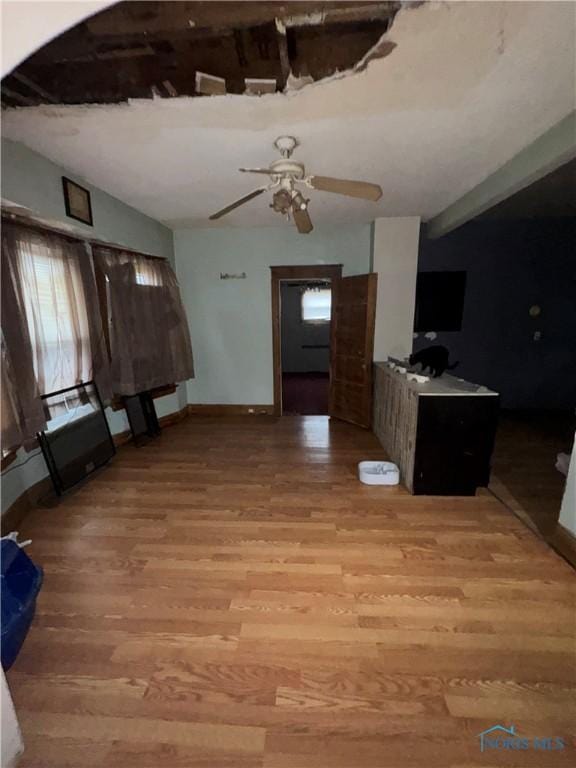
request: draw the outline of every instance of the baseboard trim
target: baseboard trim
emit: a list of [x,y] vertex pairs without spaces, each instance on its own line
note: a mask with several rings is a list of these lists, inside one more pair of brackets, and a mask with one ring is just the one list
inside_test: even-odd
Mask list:
[[522,505],[510,491],[508,488],[496,475],[492,474],[488,486],[488,491],[490,492],[509,509],[531,530],[540,538],[544,538],[531,518],[525,510]]
[[181,410],[164,416],[159,419],[159,423],[162,428],[168,427],[176,424],[182,421],[187,418],[189,414],[188,410],[188,406],[184,406]]
[[[160,417],[158,421],[161,428],[168,427],[180,422],[188,416],[187,406],[179,411]],[[113,435],[113,441],[116,448],[118,448],[132,441],[132,435],[130,430],[129,430]]]
[[576,569],[576,536],[558,522],[553,532],[546,535],[540,531],[517,499],[510,493],[508,489],[497,477],[493,475],[488,486],[488,490],[513,513],[538,537],[544,541],[567,561],[570,565]]
[[557,523],[556,529],[550,539],[550,544],[576,569],[576,536],[562,525],[561,523]]
[[[39,501],[52,490],[52,481],[48,475],[26,490],[15,500],[1,517],[0,526],[1,534],[5,535],[12,530],[16,530],[28,513],[38,506]],[[168,427],[180,422],[188,417],[188,408],[184,407],[180,411],[163,416],[159,419],[159,423],[162,428]],[[119,448],[133,440],[130,430],[113,435],[114,447]]]
[[274,415],[274,408],[273,404],[265,405],[233,404],[189,404],[187,407],[188,415],[193,416],[258,416],[263,415],[270,416]]
[[114,434],[112,437],[113,442],[115,447],[118,448],[126,444],[131,441],[132,437],[130,431],[126,431]]
[[51,478],[48,476],[43,478],[23,492],[10,506],[1,517],[0,526],[0,531],[3,536],[12,531],[17,530],[23,520],[30,511],[36,507],[41,499],[49,494],[53,488]]

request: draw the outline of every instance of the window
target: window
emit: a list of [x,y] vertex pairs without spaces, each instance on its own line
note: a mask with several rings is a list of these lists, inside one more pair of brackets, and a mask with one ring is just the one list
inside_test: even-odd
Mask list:
[[308,288],[303,291],[301,301],[301,318],[303,322],[316,324],[329,322],[331,318],[331,289],[327,288]]
[[89,328],[83,283],[75,247],[60,243],[59,239],[32,235],[29,239],[21,238],[17,244],[19,271],[23,288],[24,306],[33,354],[34,372],[42,393],[52,392],[91,378],[92,372],[91,350]]
[[163,284],[159,270],[155,268],[155,263],[151,260],[142,260],[139,261],[135,274],[135,280],[136,284],[144,286],[161,287]]

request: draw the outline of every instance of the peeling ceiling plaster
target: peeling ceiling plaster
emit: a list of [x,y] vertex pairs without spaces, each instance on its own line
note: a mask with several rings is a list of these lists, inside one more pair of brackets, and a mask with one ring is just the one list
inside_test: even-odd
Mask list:
[[100,104],[123,103],[130,99],[207,95],[282,92],[290,76],[318,81],[336,72],[357,66],[361,69],[371,59],[387,55],[394,47],[393,43],[378,44],[383,34],[388,31],[401,4],[398,0],[306,0],[279,2],[257,0],[196,2],[192,0],[124,0],[71,29],[40,49],[3,81],[1,94],[3,107],[32,106],[43,104]]
[[209,214],[260,185],[260,179],[236,172],[240,166],[264,166],[277,157],[271,143],[279,134],[294,134],[302,144],[294,154],[313,173],[380,183],[385,193],[378,204],[312,191],[310,210],[316,225],[366,222],[380,216],[420,215],[429,219],[468,191],[575,108],[576,5],[570,2],[432,2],[399,11],[389,37],[397,46],[387,58],[372,61],[364,72],[309,85],[297,92],[256,97],[223,96],[200,99],[183,98],[134,101],[126,105],[21,108],[4,112],[3,135],[21,142],[139,210],[174,227],[211,226],[284,226],[283,220],[260,197],[217,222],[208,223]]

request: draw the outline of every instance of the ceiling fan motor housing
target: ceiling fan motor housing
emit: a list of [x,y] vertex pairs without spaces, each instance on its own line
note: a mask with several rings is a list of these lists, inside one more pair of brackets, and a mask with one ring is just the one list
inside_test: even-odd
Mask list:
[[289,159],[281,159],[270,163],[270,175],[273,176],[277,175],[280,176],[290,176],[296,180],[300,180],[304,179],[305,173],[305,169],[303,164]]

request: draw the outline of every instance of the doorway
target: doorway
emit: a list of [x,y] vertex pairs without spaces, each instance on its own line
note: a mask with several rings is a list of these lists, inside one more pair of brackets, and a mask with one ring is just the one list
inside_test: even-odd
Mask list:
[[332,290],[331,280],[282,280],[280,284],[280,321],[282,389],[282,411],[284,415],[327,415],[329,401],[330,346]]
[[328,414],[330,379],[330,339],[332,331],[332,299],[335,281],[341,277],[342,265],[328,265],[310,266],[272,267],[272,299],[274,378],[274,415],[290,414],[315,415]]
[[[283,414],[283,388],[281,284],[287,282],[313,283],[322,290],[321,284],[330,283],[330,328],[328,352],[329,360],[329,395],[328,412],[329,416],[367,428],[372,426],[372,368],[375,322],[377,274],[372,273],[341,278],[342,265],[320,266],[271,267],[271,271],[274,413],[278,417]],[[317,297],[312,297],[306,312],[323,312],[326,321],[325,309]],[[304,311],[301,302],[300,317]]]

